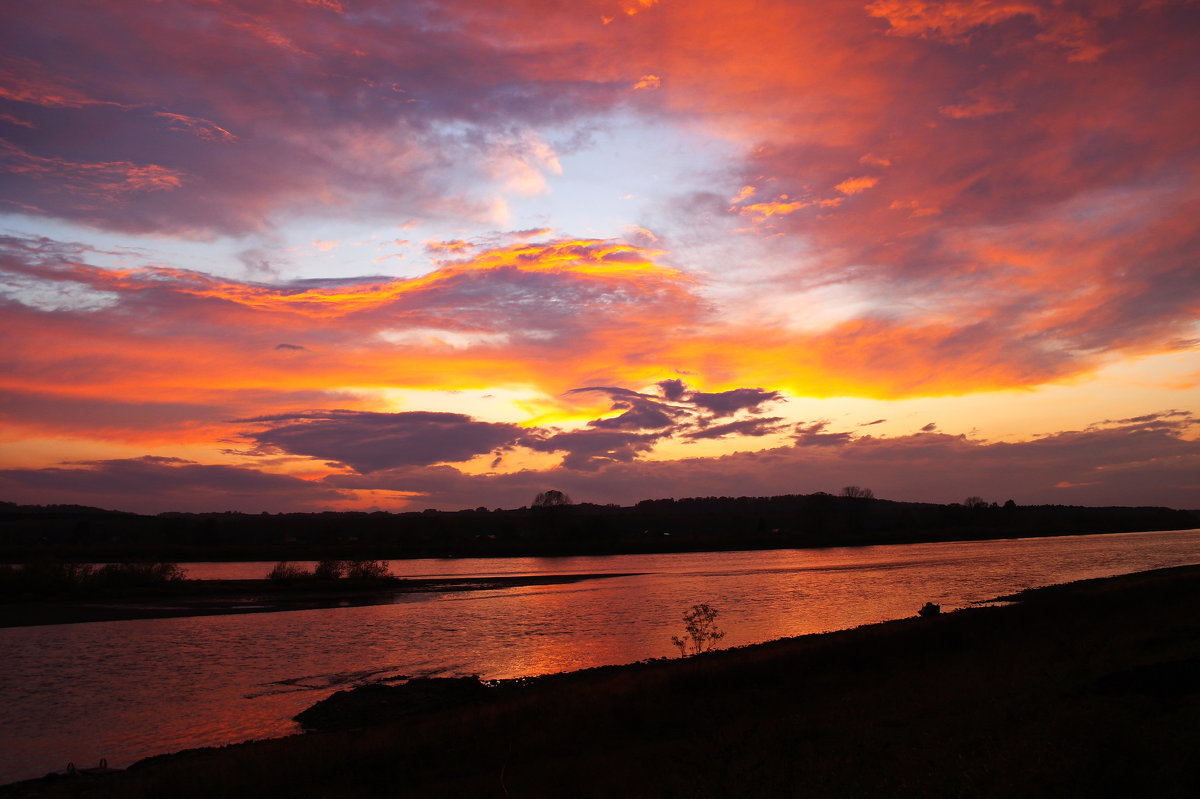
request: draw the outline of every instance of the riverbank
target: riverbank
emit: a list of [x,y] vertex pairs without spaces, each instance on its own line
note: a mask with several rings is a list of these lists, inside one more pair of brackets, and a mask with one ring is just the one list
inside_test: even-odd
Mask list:
[[115,775],[20,783],[0,790],[2,796],[327,796],[331,797],[572,796],[1193,796],[1200,791],[1193,755],[1200,736],[1200,566],[1189,566],[1024,592],[1012,606],[976,608],[932,618],[914,618],[835,633],[790,639],[683,660],[664,660],[534,679],[474,705],[418,713],[363,727],[151,758]]
[[464,578],[389,578],[360,582],[345,580],[323,583],[311,581],[279,582],[267,580],[188,580],[130,594],[92,597],[85,599],[64,599],[0,603],[0,628],[159,618],[277,612],[389,604],[400,594],[495,590],[535,585],[558,585],[631,574],[584,574],[468,577]]

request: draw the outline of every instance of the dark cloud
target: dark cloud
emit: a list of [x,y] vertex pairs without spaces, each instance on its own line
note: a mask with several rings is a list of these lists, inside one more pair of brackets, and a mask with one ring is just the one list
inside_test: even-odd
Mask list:
[[887,421],[886,419],[878,419],[873,421],[859,424],[859,426],[871,426],[883,423]]
[[563,395],[570,395],[582,393],[598,393],[606,395],[612,398],[616,398],[640,401],[655,401],[656,398],[626,388],[611,386],[584,386],[566,391]]
[[623,413],[616,417],[595,420],[588,422],[589,426],[599,429],[638,430],[655,430],[667,427],[674,423],[674,417],[660,409],[647,404],[614,402],[613,409],[626,409]]
[[650,450],[662,436],[658,434],[642,434],[593,429],[556,433],[540,439],[532,438],[524,442],[534,450],[546,452],[565,452],[562,465],[566,469],[583,470],[594,470],[607,463],[633,461],[640,454]]
[[607,395],[612,401],[612,409],[624,411],[619,416],[589,421],[589,426],[599,429],[616,430],[660,430],[672,426],[682,417],[689,415],[687,409],[661,402],[656,398],[626,389],[615,387],[584,387],[564,392],[568,395],[579,393],[599,393]]
[[[1022,504],[1051,503],[1190,506],[1200,487],[1200,442],[1194,438],[1197,422],[1192,416],[1159,415],[1144,421],[1097,425],[1022,442],[992,443],[934,433],[892,438],[861,437],[834,446],[790,447],[674,461],[646,461],[635,458],[646,437],[588,429],[542,445],[544,452],[562,446],[594,455],[584,468],[560,468],[493,475],[467,475],[449,466],[402,465],[367,473],[335,474],[315,482],[243,467],[204,465],[176,458],[154,457],[86,462],[45,469],[0,470],[0,493],[11,501],[40,504],[70,502],[146,512],[227,509],[249,511],[318,509],[351,497],[353,491],[413,492],[424,495],[414,506],[450,509],[479,506],[513,507],[526,504],[552,484],[581,501],[631,503],[650,497],[757,495],[835,491],[842,485],[865,485],[879,497],[948,503],[973,495],[1000,501],[1011,498]],[[818,423],[806,429],[824,436]]]
[[686,439],[710,439],[721,438],[731,435],[758,437],[778,432],[786,428],[781,417],[756,417],[719,425],[704,427],[685,434]]
[[802,423],[795,425],[793,436],[797,446],[841,446],[849,444],[854,438],[853,434],[848,432],[836,433],[825,433],[829,421],[818,421],[806,426]]
[[[680,404],[667,403],[656,397],[620,387],[592,386],[569,390],[566,394],[598,393],[608,397],[620,415],[588,421],[586,429],[565,431],[547,428],[521,428],[516,425],[482,422],[461,414],[425,412],[381,413],[345,410],[286,413],[241,419],[241,423],[262,425],[265,429],[243,433],[260,448],[327,460],[347,465],[361,473],[463,461],[484,453],[494,453],[493,468],[499,465],[505,450],[522,445],[538,452],[563,453],[562,467],[574,470],[594,470],[608,463],[633,461],[663,440],[675,437],[692,440],[721,438],[735,435],[759,437],[785,429],[780,417],[741,419],[713,427],[711,418],[758,411],[760,406],[779,397],[778,393],[751,388],[711,394],[695,392]],[[806,433],[808,443],[834,443],[850,435],[821,433],[822,422]],[[694,398],[699,397],[702,404],[696,408]]]
[[[722,438],[733,435],[759,437],[784,429],[779,417],[743,419],[712,427],[712,419],[735,415],[739,412],[759,413],[763,404],[783,398],[778,392],[767,392],[760,389],[738,389],[718,393],[690,392],[681,380],[665,380],[656,384],[667,402],[657,397],[618,387],[593,386],[570,390],[567,394],[593,392],[605,394],[613,400],[612,409],[625,411],[617,416],[588,422],[589,427],[599,430],[630,431],[653,431],[653,437],[646,435],[638,436],[632,449],[622,446],[609,451],[600,450],[609,460],[628,460],[630,453],[636,454],[659,438],[679,437],[690,440]],[[587,437],[578,440],[587,443],[579,458],[569,458],[573,464],[583,463],[594,464],[595,450]],[[595,443],[600,446],[604,440],[597,438]],[[567,442],[576,443],[576,439],[562,439]]]
[[692,392],[687,401],[712,413],[718,417],[731,415],[742,409],[757,413],[765,403],[783,400],[783,396],[777,391],[765,391],[760,388],[739,388],[727,391],[712,393]]
[[657,383],[664,398],[670,401],[678,401],[683,397],[686,392],[686,386],[682,380],[676,379],[667,379]]
[[1195,439],[1196,421],[1178,418],[1155,430],[1138,424],[1088,428],[1017,443],[992,443],[936,433],[890,438],[861,437],[832,446],[785,447],[716,457],[663,461],[613,458],[585,470],[557,469],[475,477],[447,468],[395,470],[368,475],[335,475],[326,480],[334,487],[423,492],[417,506],[452,508],[487,506],[512,507],[525,504],[551,484],[580,501],[629,504],[651,497],[766,495],[836,491],[845,485],[865,485],[881,498],[948,503],[974,495],[1001,502],[1011,498],[1022,504],[1051,503],[1094,505],[1158,505],[1189,508],[1200,490],[1200,441]]
[[360,472],[369,472],[401,466],[428,465],[444,462],[458,462],[514,444],[526,435],[517,425],[476,421],[468,416],[454,413],[420,412],[380,413],[343,410],[255,417],[238,421],[266,425],[265,429],[243,434],[259,446],[344,464]]
[[1108,420],[1098,423],[1098,426],[1115,425],[1145,425],[1149,424],[1173,426],[1179,421],[1193,418],[1193,412],[1175,409],[1116,420]]
[[137,458],[79,462],[51,468],[0,470],[0,492],[10,501],[27,504],[76,503],[139,512],[235,510],[249,512],[292,510],[319,510],[339,501],[351,499],[353,495],[330,485],[238,466],[201,464],[173,457],[147,456]]
[[929,433],[937,430],[937,423],[932,422],[925,425],[921,428],[921,432]]
[[308,349],[304,346],[285,343],[280,343],[275,346],[274,349],[279,350],[283,350],[300,351]]

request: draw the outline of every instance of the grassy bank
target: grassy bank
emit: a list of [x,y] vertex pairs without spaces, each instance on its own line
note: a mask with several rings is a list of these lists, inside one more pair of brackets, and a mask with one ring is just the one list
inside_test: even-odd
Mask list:
[[791,639],[688,659],[654,662],[538,679],[480,705],[418,714],[353,730],[313,734],[152,759],[114,776],[20,784],[0,791],[2,796],[309,796],[356,797],[569,796],[573,797],[978,796],[1200,796],[1200,778],[1193,762],[1200,740],[1200,567],[1184,567],[1028,592],[1017,605],[974,609],[927,619],[916,618],[830,634]]

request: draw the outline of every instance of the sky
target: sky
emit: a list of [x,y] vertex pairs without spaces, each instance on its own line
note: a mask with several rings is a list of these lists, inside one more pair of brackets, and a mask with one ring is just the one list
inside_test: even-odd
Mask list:
[[0,499],[27,504],[74,503],[141,512],[518,508],[552,487],[582,502],[631,504],[644,498],[834,493],[851,484],[892,500],[1200,506],[1200,47],[1200,3],[1183,0],[774,0],[734,3],[699,0],[410,0],[77,0],[0,2]]

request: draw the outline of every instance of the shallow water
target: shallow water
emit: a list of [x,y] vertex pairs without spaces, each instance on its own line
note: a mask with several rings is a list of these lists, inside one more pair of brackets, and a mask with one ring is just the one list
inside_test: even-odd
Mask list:
[[[726,647],[910,616],[927,600],[951,610],[1027,587],[1200,562],[1200,530],[1188,531],[851,548],[597,557],[393,561],[391,568],[398,576],[453,576],[588,573],[644,573],[561,585],[519,587],[483,592],[402,595],[389,605],[233,616],[216,616],[0,629],[0,782],[38,776],[67,764],[94,765],[102,756],[118,768],[150,754],[296,732],[290,716],[343,686],[391,676],[478,674],[486,678],[533,675],[676,654],[669,639],[682,631],[681,613],[697,601],[718,607]],[[271,563],[185,564],[191,578],[262,578]]]

